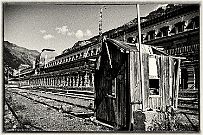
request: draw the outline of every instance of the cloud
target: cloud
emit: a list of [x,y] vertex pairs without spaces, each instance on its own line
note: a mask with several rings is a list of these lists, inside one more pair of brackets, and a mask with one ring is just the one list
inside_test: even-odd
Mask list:
[[88,28],[84,34],[86,36],[92,36],[92,33]]
[[57,33],[65,35],[69,35],[70,36],[74,34],[75,33],[71,32],[67,27],[69,26],[61,26],[63,27],[58,27],[54,29],[58,32]]
[[74,35],[76,33],[72,32],[67,32],[67,35],[70,36]]
[[65,26],[55,28],[55,29],[57,32],[58,33],[63,35],[72,36],[74,35],[76,38],[80,39],[84,37],[88,37],[92,36],[92,32],[88,29],[84,32],[81,30],[77,30],[76,32],[72,31],[69,29],[68,30],[68,26],[64,25]]
[[46,30],[40,30],[40,31],[42,34],[46,33]]
[[75,36],[79,39],[83,38],[84,34],[82,30],[77,30],[77,33],[76,31]]
[[54,36],[50,34],[47,34],[42,37],[46,40],[48,40],[54,38]]

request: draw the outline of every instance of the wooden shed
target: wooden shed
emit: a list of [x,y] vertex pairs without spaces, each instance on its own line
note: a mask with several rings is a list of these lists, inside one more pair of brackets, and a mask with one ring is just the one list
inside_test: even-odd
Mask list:
[[142,61],[144,73],[144,90],[141,90],[140,83],[140,68],[139,55],[138,44],[132,44],[114,40],[112,39],[105,39],[102,44],[102,49],[99,57],[97,61],[95,75],[95,89],[96,97],[95,101],[96,115],[96,119],[100,121],[119,128],[124,128],[128,129],[133,121],[133,112],[139,110],[145,111],[155,109],[166,110],[166,106],[176,106],[176,100],[178,88],[179,80],[179,73],[180,59],[175,58],[167,55],[160,51],[148,45],[142,45]]

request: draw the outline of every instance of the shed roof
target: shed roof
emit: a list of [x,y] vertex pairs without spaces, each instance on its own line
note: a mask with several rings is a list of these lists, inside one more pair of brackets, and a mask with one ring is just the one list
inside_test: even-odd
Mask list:
[[[139,45],[137,42],[136,44],[130,43],[125,42],[116,40],[114,39],[107,38],[106,41],[111,43],[113,44],[120,49],[123,49],[127,51],[139,51]],[[143,53],[154,54],[156,54],[161,55],[159,54],[168,55],[162,51],[159,50],[155,47],[149,45],[143,44],[142,45],[142,49]]]

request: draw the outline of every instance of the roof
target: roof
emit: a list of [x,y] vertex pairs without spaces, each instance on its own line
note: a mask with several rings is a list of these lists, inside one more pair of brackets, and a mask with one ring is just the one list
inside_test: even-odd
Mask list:
[[137,46],[136,48],[135,44],[125,42],[116,40],[114,39],[107,38],[106,41],[111,43],[115,45],[116,46],[121,49],[121,48],[126,50],[129,51],[131,50],[138,51]]
[[[113,39],[107,38],[106,41],[111,43],[118,47],[120,49],[127,51],[137,51],[138,53],[139,49],[139,45],[138,43],[134,44],[121,41],[120,41]],[[142,52],[145,53],[152,54],[156,54],[161,55],[159,54],[167,55],[167,54],[163,52],[152,46],[148,45],[142,44]]]

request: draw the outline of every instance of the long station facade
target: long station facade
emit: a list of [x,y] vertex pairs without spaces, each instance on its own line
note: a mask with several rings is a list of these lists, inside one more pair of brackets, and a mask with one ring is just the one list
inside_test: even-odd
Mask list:
[[[141,18],[141,22],[142,42],[144,44],[151,45],[166,52],[167,54],[179,57],[185,57],[186,59],[182,61],[181,65],[180,88],[183,89],[188,89],[199,90],[199,83],[200,78],[199,73],[200,61],[200,19],[200,5],[180,5],[170,11],[169,6],[167,6],[163,13],[157,16],[153,17],[148,16]],[[84,41],[79,41],[71,48],[66,49],[59,55],[53,58],[48,60],[47,54],[42,57],[42,55],[45,51],[40,53],[40,55],[34,64],[34,66],[29,69],[20,69],[20,86],[54,88],[65,89],[69,91],[75,91],[85,93],[85,92],[94,93],[94,78],[95,70],[97,65],[96,63],[101,50],[101,43],[100,36],[98,35]],[[103,36],[120,41],[135,43],[137,42],[138,32],[136,18],[130,22],[122,26],[108,31],[103,33]]]

